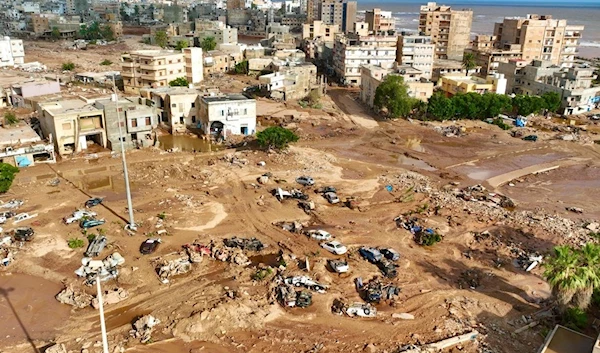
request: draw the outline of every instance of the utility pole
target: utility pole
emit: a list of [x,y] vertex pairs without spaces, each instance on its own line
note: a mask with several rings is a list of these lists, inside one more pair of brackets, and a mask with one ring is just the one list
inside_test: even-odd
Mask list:
[[118,100],[119,100],[115,81],[113,76],[113,87],[115,104],[117,116],[117,120],[119,131],[119,137],[121,148],[121,154],[123,166],[124,178],[126,190],[127,202],[130,223],[125,228],[132,231],[137,231],[137,227],[134,221],[133,209],[132,202],[129,179],[125,152],[124,141],[124,137],[122,131]]
[[100,279],[99,272],[96,277],[97,291],[97,298],[99,302],[100,321],[101,325],[101,329],[103,349],[103,353],[109,353],[105,321],[104,316],[103,304],[103,300],[100,282]]

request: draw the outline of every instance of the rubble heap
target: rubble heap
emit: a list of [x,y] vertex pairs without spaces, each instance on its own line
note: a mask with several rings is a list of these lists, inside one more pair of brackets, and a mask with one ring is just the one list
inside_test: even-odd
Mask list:
[[93,296],[81,290],[75,290],[72,285],[69,285],[56,295],[55,298],[61,303],[73,306],[76,308],[84,308],[90,306],[92,302]]
[[133,330],[130,331],[130,335],[135,338],[139,338],[141,343],[145,343],[150,341],[152,332],[154,327],[160,323],[160,320],[151,315],[145,315],[137,320],[133,325]]

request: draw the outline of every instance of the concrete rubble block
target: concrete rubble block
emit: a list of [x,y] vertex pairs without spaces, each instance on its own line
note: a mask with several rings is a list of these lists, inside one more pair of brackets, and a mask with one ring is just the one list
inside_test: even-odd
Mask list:
[[64,344],[54,344],[53,346],[46,348],[44,352],[47,353],[67,353],[67,350]]
[[393,313],[391,317],[405,320],[413,320],[415,319],[414,315],[407,313]]
[[92,301],[93,297],[85,292],[80,290],[75,290],[70,284],[54,297],[61,303],[73,306],[77,308],[84,308],[90,306]]
[[[129,295],[128,291],[123,288],[118,287],[110,291],[105,291],[103,295],[103,305],[115,304],[127,299]],[[91,306],[97,309],[99,308],[99,301],[97,297],[92,300]]]
[[140,318],[133,324],[133,328],[130,332],[130,335],[135,338],[139,338],[141,343],[146,343],[151,339],[151,335],[154,327],[160,323],[160,320],[151,315],[145,315]]

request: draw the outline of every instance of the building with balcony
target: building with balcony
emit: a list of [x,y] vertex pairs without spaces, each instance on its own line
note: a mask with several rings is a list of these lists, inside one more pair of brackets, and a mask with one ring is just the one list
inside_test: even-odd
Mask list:
[[432,37],[432,43],[436,45],[436,50],[435,54],[437,59],[442,59],[461,60],[465,49],[469,47],[473,14],[472,10],[467,9],[463,10],[454,10],[450,6],[438,5],[434,2],[429,2],[427,5],[421,6],[419,20],[419,32]]
[[335,40],[333,51],[333,70],[341,83],[352,86],[360,86],[361,82],[361,66],[366,65],[391,65],[396,61],[397,51],[397,37],[392,35],[388,36],[376,35],[361,36],[357,35],[338,35]]
[[481,66],[477,66],[467,72],[464,68],[461,61],[453,60],[435,59],[433,65],[432,77],[431,80],[436,84],[442,76],[449,75],[457,76],[460,75],[479,75],[481,70]]
[[200,115],[201,127],[205,133],[219,138],[221,137],[225,139],[230,135],[251,135],[255,133],[256,129],[256,101],[241,94],[223,94],[221,95],[207,96],[200,98]]
[[24,50],[23,41],[19,39],[12,39],[9,37],[4,37],[0,39],[0,67],[6,67],[13,66],[17,64],[23,64],[25,55]]
[[64,100],[38,103],[37,110],[43,137],[52,141],[59,155],[64,156],[72,155],[86,150],[90,147],[94,145],[101,148],[107,148],[107,136],[105,128],[106,124],[104,117],[104,111],[94,106],[93,103],[83,99],[70,99]]
[[140,88],[150,88],[167,87],[170,81],[183,77],[187,79],[190,84],[198,83],[203,79],[202,70],[202,60],[198,60],[202,55],[202,48],[186,48],[183,52],[160,50],[145,50],[135,51],[122,56],[121,71],[121,75],[123,78],[124,89],[126,93],[139,94]]
[[297,63],[283,62],[276,60],[271,65],[275,72],[260,76],[259,79],[260,86],[268,91],[271,98],[278,99],[286,101],[291,100],[296,100],[304,98],[313,90],[318,90],[322,94],[323,83],[317,76],[317,67],[311,63]]
[[431,37],[422,35],[411,35],[403,33],[398,37],[397,50],[397,56],[396,60],[399,64],[411,66],[421,72],[422,77],[430,80],[432,77],[434,57],[435,55],[435,46],[431,41]]
[[392,15],[392,11],[382,11],[377,8],[365,11],[365,21],[368,25],[368,30],[375,33],[395,31],[395,19]]
[[486,93],[505,94],[506,92],[507,81],[503,74],[496,74],[483,78],[475,76],[453,75],[448,75],[442,76],[438,82],[438,86],[444,94],[448,97],[458,94],[475,93],[482,94]]
[[592,87],[592,83],[596,76],[593,68],[584,66],[578,67],[562,68],[547,61],[534,60],[529,66],[526,61],[512,60],[507,63],[501,63],[498,69],[499,73],[505,73],[511,79],[507,86],[511,88],[511,93],[530,95],[541,95],[547,92],[557,92],[561,98],[562,114],[567,115],[584,113],[600,106],[600,86]]
[[356,21],[357,7],[357,1],[339,0],[322,0],[317,2],[319,17],[314,19],[320,20],[327,25],[338,25],[342,32],[347,32],[352,30]]
[[[215,42],[218,44],[234,44],[238,42],[238,29],[226,25],[220,21],[200,21],[196,20],[196,29],[193,35],[195,39],[197,47],[201,45],[200,44],[205,38],[210,37],[214,38]],[[197,24],[200,23],[200,26]]]
[[153,106],[160,110],[161,117],[160,122],[163,125],[173,134],[184,133],[193,128],[201,128],[199,113],[199,91],[193,88],[179,87],[163,87],[165,88],[147,89],[142,90],[142,95],[152,101]]
[[303,39],[313,40],[319,38],[325,42],[334,42],[335,36],[339,31],[339,25],[331,25],[325,24],[321,21],[313,21],[312,23],[308,23],[303,25],[302,36]]
[[361,85],[360,98],[362,102],[372,108],[373,106],[376,90],[388,75],[394,75],[401,76],[408,88],[408,93],[410,97],[416,98],[426,102],[433,94],[434,84],[425,77],[421,71],[409,65],[400,65],[395,63],[391,65],[363,65],[361,68]]
[[507,46],[516,45],[520,46],[523,61],[541,60],[548,61],[555,65],[559,65],[563,67],[573,67],[584,26],[578,26],[568,25],[566,20],[553,19],[551,15],[546,15],[528,14],[525,18],[506,18],[500,23],[496,23],[494,27],[495,47],[499,49],[505,49]]

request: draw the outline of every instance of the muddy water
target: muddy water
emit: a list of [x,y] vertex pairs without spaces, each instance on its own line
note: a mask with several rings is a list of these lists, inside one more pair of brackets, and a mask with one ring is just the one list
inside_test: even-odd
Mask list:
[[401,165],[414,167],[415,168],[427,171],[434,171],[438,170],[427,163],[425,161],[410,157],[404,155],[400,155],[402,156],[399,156],[398,160]]
[[64,305],[55,300],[54,296],[62,289],[62,285],[37,277],[20,274],[14,274],[0,276],[0,349],[5,347],[27,342],[27,334],[33,341],[54,339],[63,325],[70,318],[70,306]]
[[175,148],[180,151],[193,152],[191,151],[202,152],[207,152],[216,151],[220,148],[216,145],[214,145],[209,142],[202,139],[189,136],[185,135],[166,135],[158,137],[158,140],[160,144],[160,148],[164,150],[169,150]]
[[196,352],[219,353],[236,353],[247,352],[247,349],[239,349],[228,346],[227,348],[214,343],[194,341],[192,342],[187,342],[177,339],[172,339],[170,340],[166,340],[162,342],[158,342],[129,349],[126,351],[133,353],[183,353]]

